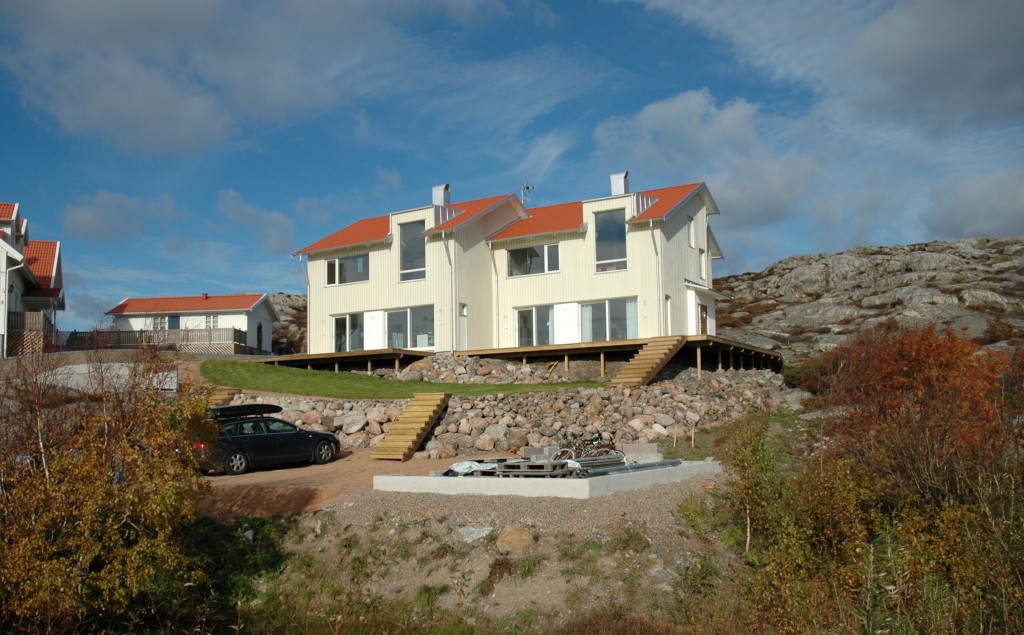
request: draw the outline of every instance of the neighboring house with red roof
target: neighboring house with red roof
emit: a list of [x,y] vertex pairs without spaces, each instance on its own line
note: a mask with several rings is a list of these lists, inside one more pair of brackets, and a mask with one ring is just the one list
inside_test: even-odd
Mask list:
[[723,255],[708,224],[708,216],[719,212],[705,183],[697,183],[630,193],[627,172],[611,175],[611,196],[529,209],[512,193],[452,204],[448,185],[435,186],[431,205],[360,220],[294,253],[307,258],[308,302],[308,351],[314,353],[400,348],[448,351],[647,338],[662,335],[715,334],[715,306],[711,262]]
[[270,354],[272,349],[272,325],[280,319],[267,294],[210,295],[205,293],[198,296],[127,298],[105,313],[113,317],[114,329],[124,336],[118,345],[143,343],[173,346],[179,350],[196,353],[221,354]]
[[65,309],[60,241],[29,240],[28,220],[22,217],[19,203],[0,203],[0,293],[0,357],[28,354],[45,350],[56,332],[57,312]]

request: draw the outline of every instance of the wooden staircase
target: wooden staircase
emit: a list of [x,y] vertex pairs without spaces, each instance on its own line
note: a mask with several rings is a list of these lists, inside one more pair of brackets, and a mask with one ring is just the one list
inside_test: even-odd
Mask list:
[[208,402],[211,407],[227,405],[230,405],[232,401],[239,391],[237,388],[222,387],[218,386],[213,388],[209,393]]
[[451,396],[449,393],[421,393],[415,395],[399,417],[392,425],[382,441],[371,451],[371,458],[376,459],[405,461],[412,457],[446,406]]
[[650,339],[610,382],[611,385],[642,386],[650,382],[684,345],[686,340],[685,336],[665,336]]

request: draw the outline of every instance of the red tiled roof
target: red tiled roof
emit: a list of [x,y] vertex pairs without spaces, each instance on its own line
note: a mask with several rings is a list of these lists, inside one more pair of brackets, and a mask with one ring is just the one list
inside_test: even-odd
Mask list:
[[48,289],[52,287],[58,261],[60,243],[56,241],[33,240],[24,247],[24,254],[26,263],[42,289]]
[[691,183],[693,184],[682,185],[640,192],[642,194],[654,199],[654,203],[645,211],[631,219],[630,222],[636,222],[663,218],[702,185],[701,183]]
[[119,314],[183,313],[190,312],[231,311],[248,310],[254,307],[266,294],[259,294],[209,295],[205,294],[201,296],[135,298],[127,298],[106,313],[110,315]]
[[427,233],[433,233],[455,228],[470,221],[474,218],[487,212],[497,207],[512,198],[513,194],[506,194],[497,196],[451,204],[445,206],[454,209],[461,210],[462,213],[455,216],[443,223],[428,230]]
[[529,209],[529,217],[516,222],[492,236],[490,240],[502,240],[547,234],[562,231],[569,231],[581,227],[583,222],[582,201],[566,203]]
[[294,253],[293,255],[303,254],[330,249],[354,246],[382,241],[387,237],[390,231],[390,214],[376,217],[358,220],[342,229]]
[[13,220],[17,205],[18,204],[10,203],[0,203],[0,220]]

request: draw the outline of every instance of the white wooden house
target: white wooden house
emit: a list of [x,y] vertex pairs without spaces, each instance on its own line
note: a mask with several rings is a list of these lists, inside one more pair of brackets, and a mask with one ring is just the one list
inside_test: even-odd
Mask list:
[[272,325],[280,319],[267,294],[210,295],[205,293],[198,296],[127,298],[105,313],[113,317],[114,330],[124,335],[124,341],[107,345],[131,345],[135,343],[148,343],[171,346],[191,352],[233,354],[239,353],[268,354],[272,351]]
[[60,241],[30,240],[28,220],[21,215],[20,205],[16,203],[0,203],[0,357],[42,352],[52,345],[56,330],[57,312],[65,309]]
[[645,338],[663,335],[715,334],[715,292],[712,288],[712,261],[722,254],[708,224],[708,216],[719,212],[705,183],[697,183],[630,193],[627,172],[611,176],[610,196],[528,209],[512,194],[452,204],[448,185],[435,186],[431,205],[360,220],[296,252],[307,260],[308,298],[308,348],[310,353],[403,348],[449,351]]

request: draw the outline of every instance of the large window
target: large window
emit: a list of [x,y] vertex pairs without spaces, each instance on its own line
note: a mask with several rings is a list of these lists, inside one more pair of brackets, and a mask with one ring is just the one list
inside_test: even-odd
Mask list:
[[559,248],[557,243],[548,245],[508,250],[508,273],[509,277],[559,271]]
[[549,304],[517,310],[518,336],[518,346],[548,345],[552,343],[554,335],[553,307]]
[[595,213],[596,257],[596,268],[597,272],[621,270],[626,268],[626,237],[625,214],[624,210]]
[[362,253],[346,257],[327,261],[326,285],[331,285],[365,281],[369,280],[369,253]]
[[335,317],[335,352],[339,352],[360,351],[364,349],[363,324],[363,316],[359,313]]
[[395,348],[425,348],[434,346],[434,317],[433,304],[391,311],[387,313],[387,320],[388,346]]
[[638,338],[636,298],[620,298],[606,300],[594,303],[581,304],[581,340],[585,342],[633,339]]
[[400,249],[400,281],[423,279],[426,277],[425,256],[425,241],[423,235],[425,228],[425,221],[418,221],[399,225]]

